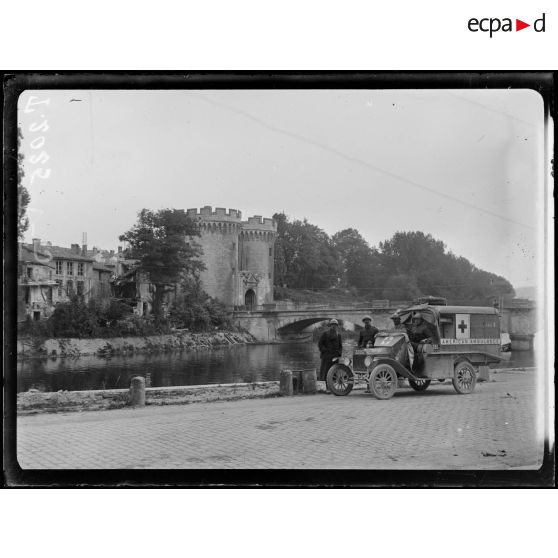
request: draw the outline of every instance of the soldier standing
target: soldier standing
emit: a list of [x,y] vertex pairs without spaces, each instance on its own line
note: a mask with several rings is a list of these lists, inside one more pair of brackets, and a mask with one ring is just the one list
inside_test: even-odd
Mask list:
[[340,357],[342,353],[342,341],[341,336],[338,331],[338,322],[335,318],[329,321],[329,330],[322,333],[318,343],[318,347],[320,351],[321,359],[320,376],[320,380],[325,381],[329,369],[333,364],[333,358]]

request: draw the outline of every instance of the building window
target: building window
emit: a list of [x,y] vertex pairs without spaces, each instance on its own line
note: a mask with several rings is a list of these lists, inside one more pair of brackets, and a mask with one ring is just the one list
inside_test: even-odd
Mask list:
[[83,295],[84,293],[84,282],[82,281],[77,281],[77,294],[79,295]]
[[48,287],[47,294],[47,302],[50,304],[52,304],[53,300],[53,291],[52,287]]
[[27,277],[31,279],[33,278],[33,269],[30,267],[28,267],[27,270]]
[[77,275],[79,276],[83,276],[84,274],[84,264],[80,262],[77,266]]
[[68,294],[73,294],[74,284],[72,280],[68,280],[66,284],[66,289]]
[[271,258],[272,254],[272,249],[270,246],[269,251],[269,255]]
[[62,297],[63,291],[62,281],[60,280],[56,280],[58,291],[58,297]]
[[58,275],[62,275],[63,271],[62,270],[62,261],[56,261],[56,274]]
[[66,271],[68,275],[73,275],[74,273],[74,269],[73,262],[67,262]]

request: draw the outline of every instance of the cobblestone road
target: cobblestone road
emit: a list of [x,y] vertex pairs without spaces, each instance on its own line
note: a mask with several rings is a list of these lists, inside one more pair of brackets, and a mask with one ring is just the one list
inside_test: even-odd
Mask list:
[[491,382],[478,384],[474,393],[466,396],[456,394],[450,382],[433,384],[426,392],[417,393],[408,388],[399,390],[391,400],[381,401],[362,391],[355,391],[345,398],[322,394],[307,396],[105,411],[19,417],[17,425],[18,461],[23,469],[132,468],[242,468],[473,469],[538,468],[542,460],[542,441],[537,435],[536,371],[495,373]]

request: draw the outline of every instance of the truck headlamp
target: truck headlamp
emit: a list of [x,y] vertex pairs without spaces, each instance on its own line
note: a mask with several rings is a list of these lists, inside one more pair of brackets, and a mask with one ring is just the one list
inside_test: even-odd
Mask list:
[[364,364],[367,368],[371,365],[373,361],[373,357],[371,356],[367,356],[364,360]]

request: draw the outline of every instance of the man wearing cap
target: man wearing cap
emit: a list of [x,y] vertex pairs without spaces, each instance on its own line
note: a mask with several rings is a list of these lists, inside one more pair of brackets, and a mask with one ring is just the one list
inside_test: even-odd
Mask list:
[[410,340],[416,350],[419,343],[424,340],[429,338],[436,337],[436,333],[434,329],[424,320],[422,316],[419,312],[415,312],[412,317],[412,326],[409,334]]
[[374,345],[375,338],[379,330],[372,325],[372,319],[370,315],[365,315],[362,320],[364,323],[364,329],[360,331],[358,343],[358,348],[366,348],[369,344],[372,348]]
[[399,309],[389,318],[393,321],[394,327],[394,329],[397,330],[406,331],[406,329],[405,325],[401,323],[400,309],[399,311]]
[[322,333],[318,343],[318,347],[320,351],[321,359],[320,376],[320,380],[325,381],[329,369],[333,364],[333,358],[340,357],[342,353],[342,341],[341,336],[338,331],[338,322],[335,318],[329,321],[329,330]]

